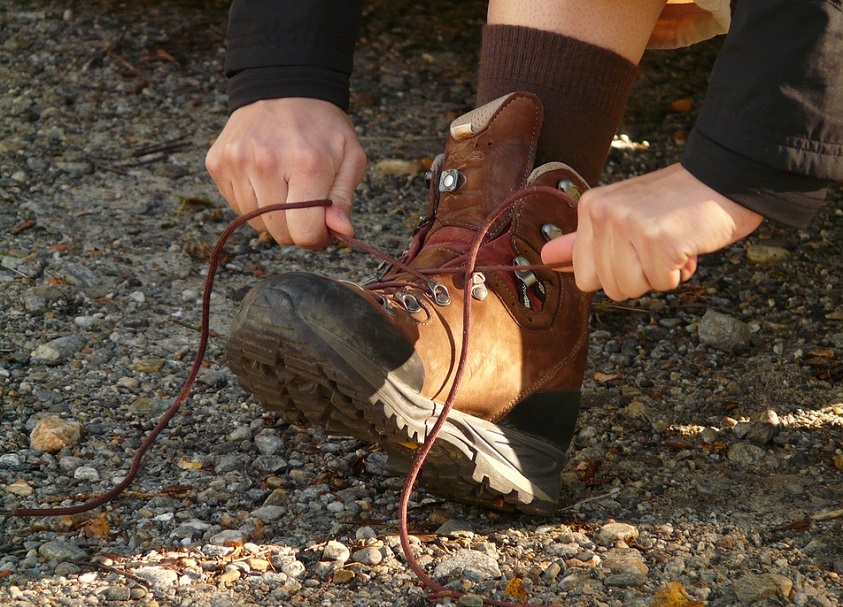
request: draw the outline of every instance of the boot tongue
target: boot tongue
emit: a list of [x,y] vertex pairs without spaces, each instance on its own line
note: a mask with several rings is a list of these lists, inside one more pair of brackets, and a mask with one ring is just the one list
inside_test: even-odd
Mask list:
[[491,213],[509,196],[525,187],[533,165],[543,114],[539,100],[531,93],[513,93],[486,104],[455,120],[445,148],[445,156],[439,183],[440,196],[435,219],[422,249],[411,265],[435,267],[467,249],[477,230]]

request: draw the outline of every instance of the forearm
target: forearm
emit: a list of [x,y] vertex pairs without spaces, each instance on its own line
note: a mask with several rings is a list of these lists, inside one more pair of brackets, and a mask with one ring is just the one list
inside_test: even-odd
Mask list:
[[683,166],[704,183],[742,205],[767,217],[798,227],[806,226],[825,198],[825,188],[831,181],[843,179],[843,14],[840,7],[821,0],[740,0],[730,32],[713,71],[708,94],[682,160]]
[[347,109],[354,48],[361,19],[361,0],[234,0],[229,14],[228,43],[224,70],[229,79],[229,107],[231,111],[260,99],[288,97],[309,97],[332,102],[343,110]]

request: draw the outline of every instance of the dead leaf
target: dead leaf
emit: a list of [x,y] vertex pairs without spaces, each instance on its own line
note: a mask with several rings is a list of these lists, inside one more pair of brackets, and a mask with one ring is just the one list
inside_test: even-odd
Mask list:
[[666,587],[658,591],[654,597],[650,607],[706,607],[704,602],[691,599],[680,582],[669,582]]
[[837,310],[839,311],[834,311],[827,314],[825,316],[826,319],[835,320],[843,320],[843,310]]
[[177,466],[181,469],[186,470],[197,470],[202,468],[202,463],[197,461],[190,461],[183,457],[177,462]]
[[13,235],[21,234],[20,233],[35,226],[37,222],[33,219],[28,219],[19,224],[10,230]]
[[13,570],[6,570],[0,571],[0,578],[3,578],[11,576],[13,572],[11,571]]
[[691,100],[687,98],[682,98],[684,99],[679,99],[672,102],[668,105],[667,109],[669,112],[682,113],[686,113],[690,112],[693,106]]
[[609,374],[601,372],[596,372],[593,377],[594,380],[601,383],[611,381],[619,378],[622,376],[619,374]]
[[515,574],[508,582],[504,590],[504,597],[508,597],[518,602],[523,603],[528,601],[529,597],[521,577]]
[[107,538],[110,534],[110,527],[105,513],[101,513],[85,522],[82,527],[82,532],[86,537],[94,539],[100,539]]

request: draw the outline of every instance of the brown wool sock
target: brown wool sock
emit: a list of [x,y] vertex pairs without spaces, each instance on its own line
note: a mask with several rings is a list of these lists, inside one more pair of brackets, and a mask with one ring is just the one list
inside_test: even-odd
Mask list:
[[614,52],[564,35],[521,26],[491,25],[484,28],[481,52],[477,100],[477,107],[512,92],[527,91],[536,94],[544,106],[544,120],[537,152],[536,164],[554,161],[565,162],[579,172],[590,185],[597,185],[614,135],[623,116],[631,89],[638,73],[637,66]]

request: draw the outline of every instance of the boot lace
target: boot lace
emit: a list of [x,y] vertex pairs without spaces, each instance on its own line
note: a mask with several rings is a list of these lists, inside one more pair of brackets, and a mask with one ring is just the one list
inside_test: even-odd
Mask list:
[[[38,517],[74,515],[94,510],[114,500],[132,484],[142,467],[142,460],[155,441],[186,401],[202,367],[210,335],[210,299],[225,244],[235,231],[250,220],[268,212],[331,206],[332,200],[322,199],[295,203],[283,203],[268,205],[233,220],[219,236],[210,256],[208,272],[203,289],[199,342],[191,369],[181,389],[170,406],[139,446],[133,457],[128,474],[116,485],[96,498],[73,506],[42,508],[19,508],[0,511],[0,516],[15,517]],[[466,285],[476,285],[474,276],[483,272],[524,272],[543,269],[563,269],[571,264],[476,265],[491,227],[519,201],[517,193],[500,205],[480,227],[466,252],[458,254],[440,267],[424,269],[410,267],[411,254],[395,259],[351,237],[335,234],[338,240],[377,257],[387,264],[395,273],[388,272],[379,279],[364,285],[365,289],[395,295],[409,288],[422,288],[438,305],[444,305],[443,285],[431,280],[431,275],[447,273],[463,274]],[[467,593],[446,588],[430,577],[416,559],[409,542],[408,513],[410,499],[422,467],[456,399],[468,357],[471,315],[470,311],[473,288],[465,288],[463,292],[463,339],[452,387],[444,403],[442,412],[413,458],[404,482],[399,504],[399,536],[407,564],[423,585],[432,592],[430,599],[457,598]],[[492,607],[527,607],[523,604],[483,597],[483,603]],[[423,233],[417,233],[417,239],[423,238]]]

